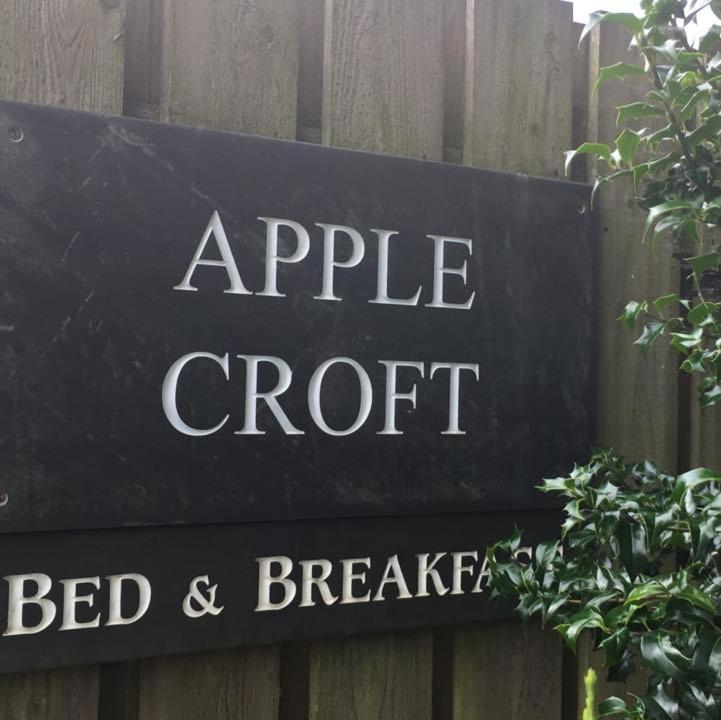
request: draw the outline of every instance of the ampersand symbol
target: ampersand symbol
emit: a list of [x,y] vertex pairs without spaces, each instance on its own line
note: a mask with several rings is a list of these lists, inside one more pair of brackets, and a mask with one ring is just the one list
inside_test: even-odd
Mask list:
[[[197,618],[209,614],[216,616],[224,609],[224,606],[215,606],[215,600],[217,588],[217,584],[210,586],[209,576],[205,575],[196,577],[191,581],[188,593],[183,602],[183,610],[186,615],[191,618]],[[206,591],[202,590],[199,586],[201,583],[207,587]]]

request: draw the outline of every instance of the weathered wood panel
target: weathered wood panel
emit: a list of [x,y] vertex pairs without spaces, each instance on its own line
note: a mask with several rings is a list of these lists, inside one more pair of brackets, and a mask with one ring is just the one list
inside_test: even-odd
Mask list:
[[[699,375],[689,376],[684,373],[680,376],[679,441],[679,452],[681,456],[686,449],[687,457],[679,456],[679,472],[695,467],[705,467],[721,473],[721,405],[701,408],[698,401],[698,384],[701,378]],[[710,252],[719,238],[708,230],[704,240],[703,252]],[[679,364],[682,358],[678,354],[675,359]],[[718,300],[718,298],[706,296],[707,300]]]
[[[632,343],[634,339],[617,319],[628,300],[653,298],[679,290],[679,268],[670,258],[665,248],[653,253],[649,245],[640,243],[645,214],[633,202],[633,189],[630,183],[616,182],[604,187],[600,194],[601,211],[599,300],[598,440],[600,446],[611,447],[633,461],[651,457],[664,469],[675,471],[677,463],[677,359],[667,343],[659,342],[646,359]],[[637,99],[647,89],[646,80],[642,79],[607,83],[589,96],[588,141],[612,142],[620,132],[616,126],[616,107]],[[625,29],[609,24],[600,26],[591,34],[589,49],[589,88],[594,86],[600,68],[622,60],[634,61],[628,50],[629,36]],[[589,664],[597,668],[600,680],[597,692],[600,698],[644,690],[646,681],[642,675],[631,678],[627,685],[605,682],[600,655],[591,652],[589,637],[583,637],[579,643],[578,701],[580,710],[584,701],[583,679]],[[595,178],[595,168],[590,163],[589,180]]]
[[441,159],[443,138],[442,5],[438,0],[327,0],[325,22],[323,118],[322,138],[325,144],[428,159]]
[[443,76],[444,110],[443,116],[444,150],[444,160],[451,162],[462,162],[464,137],[465,69],[466,0],[445,0],[443,4],[444,20],[443,50],[444,72]]
[[690,405],[690,467],[705,467],[721,473],[721,407],[714,406],[703,409],[699,407],[697,397],[697,383],[689,383],[691,396],[688,401]]
[[316,644],[312,649],[310,693],[310,719],[315,720],[337,720],[341,718],[352,718],[356,720],[417,720],[430,719],[432,706],[431,689],[432,636],[430,632],[415,632],[362,637]]
[[573,68],[570,25],[572,18],[572,5],[558,0],[468,0],[464,161],[468,164],[489,168],[550,177],[560,177],[563,169],[563,152],[570,142],[572,114],[571,100]]
[[[325,144],[428,159],[441,159],[443,144],[443,84],[442,80],[443,12],[437,0],[326,0],[324,55],[322,137]],[[310,650],[310,719],[331,720],[338,718],[412,720],[430,719],[433,653],[431,630],[312,643]]]
[[99,112],[120,114],[122,105],[124,42],[123,38],[124,0],[0,0],[0,97],[26,102],[31,102]]
[[561,658],[557,635],[551,631],[543,631],[536,625],[525,626],[515,621],[470,626],[457,633],[455,639],[453,720],[493,718],[532,720],[559,720],[561,700]]
[[160,119],[165,121],[291,139],[296,137],[298,52],[298,8],[296,0],[217,0],[213,2],[193,0],[160,0],[163,6],[160,87]]
[[[128,24],[129,46],[138,49],[138,56],[127,64],[126,91],[132,102],[127,108],[134,114],[156,117],[164,121],[292,139],[296,133],[298,57],[298,6],[295,0],[265,0],[261,3],[244,0],[219,0],[212,2],[189,0],[131,0],[132,23]],[[137,717],[141,720],[253,718],[275,720],[278,714],[279,698],[280,649],[276,646],[145,661],[140,664]],[[126,674],[134,676],[130,666]]]
[[139,718],[149,720],[235,720],[246,718],[261,720],[277,718],[279,697],[277,687],[279,652],[278,647],[268,648],[256,648],[240,652],[233,651],[150,660],[141,663],[140,682]]
[[126,46],[123,101],[123,115],[158,120],[160,111],[160,70],[161,56],[160,50],[163,35],[162,18],[162,6],[160,0],[126,0],[125,45]]
[[5,720],[96,720],[98,708],[98,672],[96,667],[80,667],[0,676],[0,719]]
[[[520,0],[467,0],[464,150],[464,163],[501,170],[559,177],[563,167],[563,152],[572,142],[572,96],[575,56],[572,50],[572,6],[559,0],[541,0],[531,3]],[[454,633],[453,666],[453,720],[471,720],[488,717],[516,719],[558,720],[561,711],[562,647],[558,636],[514,622],[459,628]]]
[[[589,42],[584,42],[579,47],[579,40],[584,26],[579,23],[573,23],[571,30],[572,46],[572,53],[574,60],[572,98],[572,148],[576,148],[586,141],[588,136],[589,88]],[[580,182],[586,182],[588,178],[587,156],[577,156],[571,168],[571,179]]]
[[[628,299],[651,298],[679,290],[679,269],[664,248],[654,253],[649,245],[640,243],[645,213],[632,203],[633,189],[631,183],[617,182],[605,186],[600,193],[601,211],[599,312],[599,380],[598,441],[634,459],[653,458],[662,468],[672,471],[676,468],[677,358],[667,343],[659,342],[646,359],[632,343],[634,339],[617,319]],[[635,81],[607,82],[591,97],[588,140],[611,143],[618,134],[615,108],[636,98],[647,89],[645,79]],[[628,32],[607,23],[591,35],[590,56],[591,87],[600,68],[627,56]]]
[[[53,105],[96,112],[119,114],[122,108],[124,44],[123,29],[125,7],[123,1],[75,0],[0,0],[0,97],[19,101]],[[96,666],[0,676],[0,717],[4,720],[96,720],[98,705],[99,670]]]
[[319,143],[321,139],[323,79],[323,29],[325,9],[324,0],[303,0],[300,5],[299,30],[298,106],[298,124],[297,139]]

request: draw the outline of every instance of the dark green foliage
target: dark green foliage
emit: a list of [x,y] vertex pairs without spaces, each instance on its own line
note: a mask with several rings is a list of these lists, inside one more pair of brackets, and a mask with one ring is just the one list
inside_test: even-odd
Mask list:
[[643,0],[641,17],[626,13],[593,13],[582,37],[598,24],[614,22],[629,30],[631,45],[638,50],[638,64],[620,61],[602,69],[594,92],[602,83],[640,76],[648,78],[647,89],[638,100],[618,108],[619,134],[613,146],[589,142],[567,153],[567,168],[578,154],[589,154],[597,160],[598,173],[593,195],[605,183],[623,177],[630,179],[636,191],[638,204],[648,212],[642,240],[650,239],[653,246],[659,237],[670,238],[673,254],[684,258],[695,289],[691,297],[681,300],[674,296],[664,305],[664,315],[652,311],[650,301],[630,303],[622,319],[634,330],[637,321],[643,325],[636,343],[645,353],[663,335],[682,355],[681,369],[700,375],[699,398],[702,405],[712,405],[721,400],[721,305],[713,295],[721,292],[721,283],[703,283],[708,274],[717,275],[721,257],[716,236],[721,225],[721,25],[715,25],[692,45],[686,30],[700,10],[709,6],[721,23],[721,0]]
[[569,646],[575,650],[579,635],[586,630],[593,634],[594,646],[603,651],[610,679],[623,680],[633,671],[643,667],[651,672],[646,695],[628,704],[620,698],[607,699],[599,705],[598,716],[661,720],[718,720],[721,716],[721,582],[719,552],[721,548],[721,477],[701,468],[678,476],[665,474],[652,464],[630,465],[608,451],[598,451],[587,465],[576,467],[569,476],[544,481],[541,491],[561,495],[566,501],[562,540],[538,544],[532,559],[519,551],[522,545],[521,533],[488,549],[488,567],[493,595],[514,595],[519,598],[518,611],[525,619],[536,616],[559,631]]
[[[491,593],[518,597],[518,613],[552,625],[574,651],[581,633],[590,633],[595,648],[602,651],[610,680],[624,680],[632,671],[645,670],[650,680],[643,697],[606,698],[598,705],[596,716],[646,720],[721,720],[721,476],[700,468],[678,476],[666,474],[650,463],[629,465],[609,451],[601,451],[566,477],[546,480],[540,490],[565,497],[565,516],[560,540],[540,544],[530,558],[519,533],[487,550]],[[641,326],[636,343],[645,354],[662,337],[681,354],[681,370],[699,375],[699,403],[705,407],[721,402],[721,190],[721,25],[715,25],[693,46],[686,31],[700,9],[710,8],[721,23],[721,0],[642,0],[642,16],[625,13],[593,13],[582,37],[600,23],[613,22],[625,27],[638,54],[638,64],[623,59],[601,70],[594,93],[603,82],[625,82],[647,77],[647,89],[634,101],[618,108],[619,134],[614,144],[586,143],[567,153],[567,168],[579,154],[592,155],[599,170],[593,193],[606,183],[625,177],[647,217],[642,235],[658,253],[659,239],[669,239],[671,254],[684,260],[690,287],[683,298],[677,294],[629,301],[619,319],[632,331]]]

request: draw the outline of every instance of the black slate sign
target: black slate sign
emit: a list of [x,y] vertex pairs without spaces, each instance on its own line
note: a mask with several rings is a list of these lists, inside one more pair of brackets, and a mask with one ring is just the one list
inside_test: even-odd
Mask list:
[[[525,527],[524,546],[553,535],[560,521],[556,512],[525,514],[407,516],[401,522],[396,518],[350,519],[53,533],[13,534],[2,538],[0,598],[0,672],[83,663],[109,662],[140,657],[251,645],[470,622],[509,616],[513,606],[497,601],[487,601],[487,575],[482,561],[487,544],[512,533],[515,522]],[[325,587],[304,585],[304,571],[321,578],[323,563],[327,569]],[[14,611],[21,602],[13,593],[18,587],[25,598],[22,627]],[[113,585],[119,602],[112,602]],[[271,579],[262,578],[267,567]]]
[[0,672],[474,620],[497,616],[509,609],[483,601],[487,578],[485,547],[518,526],[528,529],[522,552],[558,529],[558,514],[534,488],[542,477],[562,473],[589,451],[593,420],[593,216],[586,186],[440,164],[25,105],[0,101]]
[[561,473],[589,451],[592,423],[592,217],[586,186],[442,164],[10,103],[0,103],[0,393],[3,421],[0,436],[0,489],[8,500],[0,510],[0,532],[117,528],[124,526],[214,523],[530,509],[545,502],[533,488],[542,477]]

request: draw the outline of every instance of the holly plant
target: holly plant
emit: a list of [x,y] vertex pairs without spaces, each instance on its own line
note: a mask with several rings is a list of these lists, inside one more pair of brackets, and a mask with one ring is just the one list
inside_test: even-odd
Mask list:
[[[584,717],[666,720],[721,720],[721,475],[699,468],[679,475],[667,474],[650,462],[633,465],[609,450],[598,450],[587,464],[576,466],[568,476],[545,480],[540,490],[563,498],[565,519],[559,540],[542,543],[530,554],[523,546],[521,532],[487,549],[487,564],[492,595],[514,595],[523,618],[537,617],[557,630],[573,651],[582,632],[602,654],[610,680],[622,680],[643,670],[648,681],[645,694],[603,699],[594,710],[591,696]],[[628,31],[631,51],[624,59],[600,70],[597,86],[607,82],[646,82],[636,101],[618,107],[618,135],[614,144],[586,143],[566,154],[567,169],[578,155],[591,155],[598,172],[592,195],[604,185],[624,178],[647,217],[641,238],[657,252],[665,245],[682,263],[686,292],[629,301],[620,319],[632,330],[639,326],[636,343],[645,353],[663,337],[681,354],[680,369],[698,376],[699,403],[706,407],[721,401],[721,178],[721,0],[642,0],[640,16],[629,13],[593,13],[581,39],[600,23],[617,23]],[[699,35],[694,21],[702,10],[712,13],[720,22]]]
[[646,694],[629,700],[615,697],[603,700],[597,708],[598,718],[718,720],[721,716],[721,476],[706,470],[694,470],[678,476],[666,474],[649,462],[632,466],[608,451],[597,451],[587,465],[575,467],[568,476],[545,480],[540,489],[565,499],[562,539],[539,544],[532,555],[523,550],[521,532],[487,549],[487,566],[493,595],[515,595],[519,600],[517,609],[524,619],[536,616],[556,629],[574,652],[581,632],[591,633],[594,647],[602,651],[610,680],[624,681],[631,673],[644,669],[650,672]]
[[721,224],[721,25],[714,25],[693,43],[688,32],[700,10],[710,8],[721,23],[721,0],[642,0],[643,14],[639,17],[630,13],[594,13],[583,32],[582,39],[599,23],[613,22],[628,29],[634,62],[621,61],[600,70],[594,93],[603,82],[645,78],[647,89],[636,101],[618,107],[617,123],[620,131],[614,145],[587,142],[566,154],[566,168],[581,154],[592,155],[600,172],[593,188],[594,197],[600,186],[624,177],[633,184],[636,201],[647,213],[642,239],[655,246],[660,239],[670,243],[673,254],[682,259],[693,289],[684,298],[676,294],[629,301],[622,318],[632,330],[638,322],[643,326],[636,343],[645,352],[663,335],[681,355],[681,369],[699,376],[698,392],[701,405],[713,405],[721,399],[721,283],[716,272],[721,262],[720,228]]

